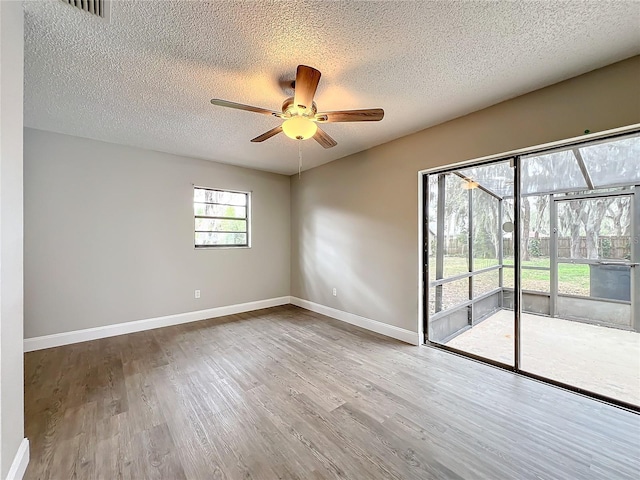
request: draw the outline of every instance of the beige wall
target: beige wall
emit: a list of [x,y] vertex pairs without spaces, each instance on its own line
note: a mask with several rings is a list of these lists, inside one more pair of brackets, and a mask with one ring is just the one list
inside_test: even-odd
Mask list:
[[[640,57],[636,57],[331,163],[289,178],[215,163],[34,130],[25,129],[25,247],[29,253],[25,261],[25,338],[281,296],[288,294],[413,331],[417,330],[418,224],[417,174],[419,170],[580,135],[586,128],[594,132],[640,122]],[[254,247],[249,250],[194,251],[192,246],[191,183],[214,187],[254,191]],[[195,288],[202,290],[201,300],[192,299]],[[330,294],[335,286],[339,296]]]
[[24,436],[23,425],[23,353],[22,348],[23,326],[23,142],[22,134],[23,116],[23,12],[21,2],[4,2],[0,3],[0,446],[0,478],[5,479]]
[[[25,338],[206,309],[290,295],[290,181],[286,176],[25,128],[25,328]],[[193,250],[193,185],[252,192],[252,249]],[[194,289],[201,289],[201,299],[194,299]]]
[[[291,292],[294,296],[409,330],[417,331],[418,299],[418,206],[417,171],[425,169],[581,135],[586,129],[597,132],[640,122],[640,56],[624,61],[531,93],[305,172],[299,180],[297,176],[291,176],[292,231]],[[336,287],[338,296],[333,298],[331,290]]]

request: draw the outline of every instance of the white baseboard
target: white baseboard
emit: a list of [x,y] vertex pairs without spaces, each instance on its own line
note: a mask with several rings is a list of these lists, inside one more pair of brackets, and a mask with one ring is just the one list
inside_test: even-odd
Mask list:
[[23,438],[9,470],[6,480],[22,480],[27,468],[29,461],[29,442],[27,438]]
[[414,345],[420,345],[419,333],[391,325],[337,309],[292,296],[290,303],[314,312],[319,313],[374,332]]
[[414,345],[419,345],[420,341],[418,333],[312,302],[295,297],[284,296],[269,299],[190,312],[110,325],[24,339],[24,351],[28,352],[65,345],[175,325],[228,315],[247,312],[291,303],[298,306],[402,341]]
[[269,299],[202,310],[116,324],[67,332],[24,339],[24,351],[27,352],[87,341],[136,332],[197,321],[212,318],[251,311],[290,303],[290,296],[285,296]]

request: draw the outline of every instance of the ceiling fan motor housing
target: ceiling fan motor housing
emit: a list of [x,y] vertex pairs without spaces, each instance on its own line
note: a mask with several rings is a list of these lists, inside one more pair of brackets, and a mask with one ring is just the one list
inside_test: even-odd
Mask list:
[[317,112],[317,107],[315,102],[312,102],[312,105],[310,109],[309,108],[302,110],[294,104],[294,97],[289,97],[283,102],[282,106],[282,110],[283,116],[288,118],[299,115],[304,116],[309,118],[313,118]]

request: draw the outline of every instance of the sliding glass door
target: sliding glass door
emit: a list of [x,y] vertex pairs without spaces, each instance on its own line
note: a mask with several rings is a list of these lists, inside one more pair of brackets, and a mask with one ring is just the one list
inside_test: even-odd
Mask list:
[[558,148],[492,162],[426,173],[424,180],[424,292],[425,338],[428,343],[638,410],[640,402],[640,135],[632,134]]
[[[527,252],[531,261],[543,262],[549,269],[549,291],[543,295],[526,290],[523,281],[523,313],[521,317],[521,371],[623,403],[640,406],[640,332],[637,291],[640,287],[638,272],[639,239],[640,137],[633,135],[598,142],[570,146],[542,154],[522,157],[522,193],[531,199],[531,212],[538,215],[527,226],[523,225],[523,239],[528,239]],[[524,298],[537,296],[540,309],[529,311]],[[529,277],[523,258],[522,277]],[[538,221],[542,216],[545,227],[539,228]]]
[[[514,179],[512,159],[487,165],[478,166],[430,175],[427,185],[428,237],[428,287],[427,329],[430,341],[508,366],[514,366],[514,312],[501,308],[505,302],[511,302],[513,289],[513,203],[504,199],[513,195]],[[510,269],[505,272],[505,265],[510,265]]]

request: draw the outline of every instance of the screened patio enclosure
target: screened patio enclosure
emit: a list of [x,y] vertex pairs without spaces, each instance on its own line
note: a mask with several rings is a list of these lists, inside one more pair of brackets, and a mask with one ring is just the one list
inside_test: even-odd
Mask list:
[[625,405],[640,406],[640,180],[640,134],[634,133],[495,161],[428,173],[424,177],[425,297],[425,335],[428,342],[451,349]]

